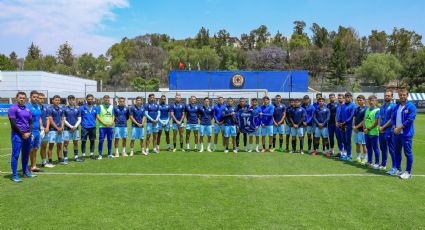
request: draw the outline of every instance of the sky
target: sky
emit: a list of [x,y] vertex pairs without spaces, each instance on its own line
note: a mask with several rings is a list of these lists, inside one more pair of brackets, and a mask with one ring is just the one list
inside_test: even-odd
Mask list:
[[44,55],[51,54],[55,55],[60,44],[67,42],[72,46],[75,54],[79,55],[88,51],[95,55],[104,54],[110,46],[119,41],[124,37],[130,38],[148,33],[165,33],[176,39],[181,39],[195,36],[201,26],[207,27],[212,35],[221,29],[225,29],[238,38],[243,33],[247,33],[263,24],[267,26],[272,35],[279,31],[287,36],[293,33],[293,20],[304,20],[307,25],[307,32],[311,34],[309,29],[314,22],[331,30],[337,30],[339,25],[355,28],[360,36],[368,36],[373,29],[385,31],[390,34],[394,27],[413,30],[420,34],[425,36],[425,0],[354,0],[350,1],[332,0],[265,0],[261,1],[247,0],[153,0],[149,1],[143,0],[0,0],[0,53],[9,55],[14,50],[20,58],[25,56],[32,41],[40,47]]

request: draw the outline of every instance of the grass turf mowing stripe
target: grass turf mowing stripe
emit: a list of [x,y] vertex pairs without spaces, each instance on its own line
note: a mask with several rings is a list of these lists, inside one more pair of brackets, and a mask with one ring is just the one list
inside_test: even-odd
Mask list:
[[[390,175],[366,174],[200,174],[178,173],[91,173],[69,172],[42,172],[35,174],[42,175],[63,175],[86,176],[155,176],[176,177],[174,176],[183,177],[248,177],[259,178],[282,177],[371,177],[388,176]],[[425,177],[425,175],[420,174],[418,175],[413,174],[414,177]],[[0,172],[3,174],[8,174],[8,172]]]

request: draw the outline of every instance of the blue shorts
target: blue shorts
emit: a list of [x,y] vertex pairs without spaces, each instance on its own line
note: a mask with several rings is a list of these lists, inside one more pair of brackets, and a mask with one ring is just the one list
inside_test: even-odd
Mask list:
[[273,134],[284,134],[285,132],[285,126],[286,125],[282,124],[278,126],[273,126]]
[[268,125],[270,126],[261,127],[262,132],[261,130],[262,137],[263,136],[273,136],[273,125]]
[[144,138],[144,128],[134,127],[132,127],[131,130],[131,140],[141,140],[139,139],[143,140]]
[[45,132],[45,134],[41,141],[42,143],[45,142],[49,142],[49,134],[48,136],[49,133],[46,134]]
[[185,124],[183,123],[182,122],[178,128],[176,123],[173,123],[172,126],[173,130],[175,130],[180,129],[185,127]]
[[261,127],[258,127],[254,132],[250,133],[248,133],[248,136],[261,136],[261,131],[262,131]]
[[236,137],[236,126],[234,125],[232,126],[224,126],[224,137],[230,137],[228,136]]
[[79,132],[76,128],[76,130],[73,131],[75,132],[68,131],[70,130],[65,130],[63,133],[63,137],[64,141],[70,141],[79,140],[80,138]]
[[328,128],[327,127],[323,127],[321,130],[319,127],[315,127],[315,130],[314,135],[316,138],[320,138],[320,137],[324,138],[328,138],[329,136]]
[[215,123],[214,126],[214,134],[219,134],[220,132],[224,132],[224,125],[219,125]]
[[298,136],[299,137],[303,137],[304,135],[304,129],[303,127],[297,128],[293,128],[292,126],[291,131],[291,136],[294,137]]
[[159,129],[159,126],[157,122],[154,126],[153,123],[147,123],[146,127],[147,131],[147,133],[148,135],[153,133],[157,133]]
[[119,139],[127,138],[128,136],[128,132],[127,127],[115,127],[114,130],[114,138]]
[[358,131],[360,132],[355,133],[357,132],[354,132],[354,143],[356,144],[360,144],[364,145],[366,144],[365,140],[365,136],[364,132],[362,132]]
[[168,122],[164,127],[162,123],[158,123],[158,130],[161,131],[163,130],[167,132],[170,130],[170,125]]
[[200,125],[200,136],[212,136],[212,125]]
[[305,128],[305,132],[308,134],[312,134],[314,131],[313,126],[308,126],[306,127]]
[[49,136],[48,138],[48,142],[50,143],[54,143],[59,144],[63,143],[63,133],[59,133],[56,131],[49,131],[48,136]]
[[291,127],[287,124],[285,124],[285,134],[287,135],[291,135]]
[[186,130],[191,130],[195,131],[199,130],[199,124],[186,124]]
[[31,138],[31,146],[32,150],[34,148],[39,148],[41,144],[41,140],[40,131],[35,131],[35,129],[32,133]]

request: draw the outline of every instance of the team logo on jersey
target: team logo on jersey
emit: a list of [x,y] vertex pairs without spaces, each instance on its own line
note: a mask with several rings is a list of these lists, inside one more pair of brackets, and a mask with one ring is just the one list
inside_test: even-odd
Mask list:
[[233,74],[232,81],[232,85],[235,87],[242,87],[244,83],[244,79],[243,75],[239,74],[235,74],[234,76]]

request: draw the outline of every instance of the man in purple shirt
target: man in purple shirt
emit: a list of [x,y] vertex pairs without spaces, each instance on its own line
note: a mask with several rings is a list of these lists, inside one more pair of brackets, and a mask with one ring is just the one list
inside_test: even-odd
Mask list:
[[12,152],[11,159],[12,177],[12,181],[19,183],[23,181],[18,177],[18,161],[20,152],[22,152],[22,158],[21,156],[23,177],[36,177],[28,169],[28,164],[29,156],[31,148],[31,132],[33,124],[31,110],[25,105],[26,99],[26,93],[22,92],[18,92],[16,98],[17,103],[9,108],[8,112],[8,116],[11,126],[11,132]]

